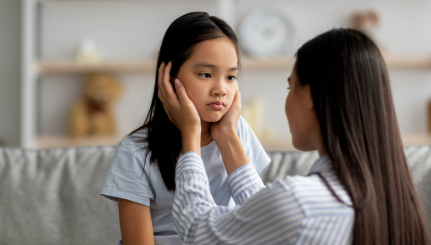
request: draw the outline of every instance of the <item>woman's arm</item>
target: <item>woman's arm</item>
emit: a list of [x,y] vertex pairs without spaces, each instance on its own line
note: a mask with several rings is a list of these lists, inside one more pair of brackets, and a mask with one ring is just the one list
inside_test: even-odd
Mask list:
[[233,101],[231,106],[228,111],[223,117],[220,121],[211,124],[211,135],[216,142],[222,156],[225,167],[228,175],[240,167],[250,162],[249,161],[248,157],[240,140],[237,133],[237,126],[238,122],[241,112],[241,93],[237,90]]
[[[276,185],[262,190],[242,205],[232,209],[228,207],[217,206],[211,195],[209,183],[202,160],[195,152],[188,152],[180,157],[176,169],[176,189],[173,210],[174,223],[184,244],[293,244],[300,230],[304,215],[295,198],[291,193],[288,185]],[[249,162],[231,173],[228,178],[228,185],[232,192],[233,196],[236,200],[249,196],[263,184],[253,166]]]
[[154,243],[154,238],[153,229],[150,211],[150,207],[124,199],[118,199],[119,215],[122,240],[124,245],[146,244],[153,245]]

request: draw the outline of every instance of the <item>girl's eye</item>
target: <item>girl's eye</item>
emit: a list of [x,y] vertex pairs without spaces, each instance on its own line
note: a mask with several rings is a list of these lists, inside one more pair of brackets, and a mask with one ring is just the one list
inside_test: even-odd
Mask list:
[[202,77],[205,78],[211,78],[211,74],[209,73],[202,73],[198,75]]
[[232,76],[228,76],[227,79],[230,81],[234,81],[236,78],[236,76],[230,75]]
[[288,88],[286,89],[290,91],[290,87],[286,87]]

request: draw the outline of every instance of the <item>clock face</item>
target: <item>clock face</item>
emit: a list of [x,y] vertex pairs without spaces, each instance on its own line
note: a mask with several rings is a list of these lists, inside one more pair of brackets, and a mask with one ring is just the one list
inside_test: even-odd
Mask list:
[[240,24],[238,33],[239,35],[239,41],[242,48],[249,56],[256,57],[272,57],[283,56],[286,52],[293,39],[293,28],[289,20],[284,15],[277,11],[273,10],[257,10],[250,13],[244,18]]

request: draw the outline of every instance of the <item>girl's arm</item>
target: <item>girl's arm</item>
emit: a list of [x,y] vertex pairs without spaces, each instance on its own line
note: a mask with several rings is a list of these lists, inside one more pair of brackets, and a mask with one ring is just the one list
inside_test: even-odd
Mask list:
[[154,238],[153,229],[150,211],[150,207],[124,199],[119,198],[118,201],[120,224],[122,240],[124,245],[135,244],[145,244],[154,245]]

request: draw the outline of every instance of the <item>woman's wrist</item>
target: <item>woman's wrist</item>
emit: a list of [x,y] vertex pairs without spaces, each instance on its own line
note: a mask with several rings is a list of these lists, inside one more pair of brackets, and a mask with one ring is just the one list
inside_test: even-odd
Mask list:
[[219,146],[220,143],[221,144],[225,143],[234,139],[237,137],[238,137],[236,130],[236,128],[230,127],[228,128],[224,128],[220,129],[220,133],[219,133],[217,138],[213,138]]
[[240,167],[248,163],[249,161],[248,157],[245,152],[244,148],[236,132],[236,129],[230,129],[221,133],[220,138],[216,142],[218,146],[222,156],[225,166],[228,175]]
[[182,133],[182,152],[184,153],[192,151],[195,152],[200,155],[201,154],[200,150],[201,146],[201,134],[200,129],[196,129],[189,132],[186,132]]

